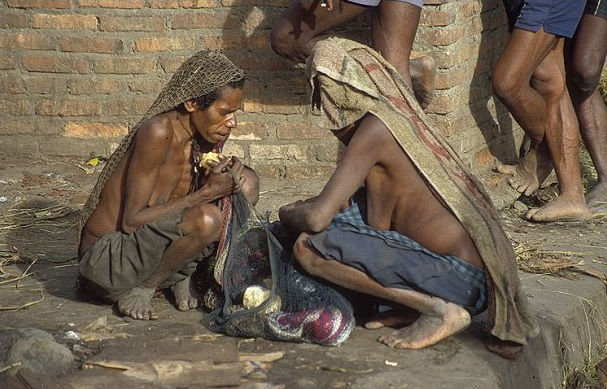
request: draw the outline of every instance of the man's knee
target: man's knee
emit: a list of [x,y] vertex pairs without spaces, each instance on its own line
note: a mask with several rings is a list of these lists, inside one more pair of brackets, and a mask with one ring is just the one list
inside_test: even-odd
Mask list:
[[287,20],[281,17],[272,25],[271,35],[270,39],[272,48],[275,53],[281,56],[293,59],[296,57],[296,42],[292,33],[292,29]]
[[511,77],[507,74],[501,73],[496,71],[493,74],[491,82],[492,88],[494,92],[501,100],[510,101],[515,99],[520,93],[524,85],[520,80],[513,77]]
[[249,169],[245,169],[244,173],[243,173],[246,177],[242,190],[244,194],[248,200],[252,205],[256,205],[259,199],[259,178],[257,174],[253,170]]
[[575,62],[568,71],[568,84],[570,88],[572,88],[575,94],[580,94],[584,96],[590,96],[596,89],[600,80],[602,68],[598,65],[602,61],[593,61],[593,58],[586,58],[586,57]]
[[222,215],[220,210],[215,206],[211,204],[201,204],[190,208],[185,211],[180,227],[185,235],[197,237],[202,241],[210,242],[218,239],[220,235],[222,226]]

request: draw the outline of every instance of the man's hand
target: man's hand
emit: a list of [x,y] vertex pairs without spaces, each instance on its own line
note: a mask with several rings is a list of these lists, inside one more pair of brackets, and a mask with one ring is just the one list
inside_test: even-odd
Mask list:
[[206,187],[207,191],[212,194],[213,200],[219,198],[225,197],[240,191],[247,177],[243,174],[244,170],[244,166],[237,157],[223,157],[220,162],[213,162],[209,164],[212,167],[203,186]]
[[305,200],[299,200],[281,207],[278,212],[280,220],[286,228],[295,232],[319,232],[326,229],[332,217],[322,217],[322,213],[315,202],[316,197]]

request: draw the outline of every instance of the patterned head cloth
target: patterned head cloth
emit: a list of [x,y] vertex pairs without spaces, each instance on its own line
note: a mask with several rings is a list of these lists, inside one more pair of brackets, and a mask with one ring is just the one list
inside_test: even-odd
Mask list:
[[159,95],[146,114],[129,132],[123,139],[120,144],[110,157],[99,178],[81,213],[81,225],[83,225],[96,207],[101,192],[118,164],[126,153],[139,127],[146,121],[154,116],[174,109],[187,100],[198,98],[229,84],[244,79],[244,71],[236,66],[221,52],[214,50],[203,50],[198,52],[184,62],[174,74],[166,86]]

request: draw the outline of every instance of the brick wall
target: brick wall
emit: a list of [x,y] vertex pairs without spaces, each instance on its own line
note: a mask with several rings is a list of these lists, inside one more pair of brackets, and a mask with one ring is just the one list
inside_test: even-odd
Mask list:
[[[166,81],[185,58],[201,48],[220,48],[248,73],[244,111],[240,116],[240,126],[233,136],[229,151],[241,156],[262,174],[281,177],[302,177],[330,171],[339,155],[339,146],[327,133],[311,127],[306,115],[307,101],[303,69],[273,54],[269,45],[269,34],[272,21],[287,4],[289,0],[2,0],[0,7],[0,153],[43,153],[51,155],[107,155],[127,129],[143,115]],[[521,130],[513,131],[513,122],[504,108],[492,97],[489,78],[491,68],[507,36],[501,0],[427,0],[416,41],[416,50],[431,53],[438,63],[436,98],[427,110],[454,147],[476,172],[487,172],[496,157],[503,161],[512,160],[521,137]],[[350,25],[349,37],[366,40],[368,35],[368,16]]]

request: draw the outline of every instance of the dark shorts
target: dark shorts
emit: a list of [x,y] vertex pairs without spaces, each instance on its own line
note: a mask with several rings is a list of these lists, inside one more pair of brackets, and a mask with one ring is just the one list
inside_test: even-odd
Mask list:
[[384,286],[397,288],[414,290],[437,297],[464,307],[472,315],[482,312],[486,307],[486,275],[485,271],[455,256],[436,254],[409,238],[394,231],[382,231],[374,229],[366,224],[362,215],[366,215],[365,196],[360,190],[352,199],[352,205],[344,212],[335,216],[328,229],[309,238],[310,244],[326,258],[331,258],[362,271]]
[[533,32],[536,32],[543,26],[544,31],[557,36],[571,38],[574,34],[583,12],[586,2],[585,0],[503,0],[508,16],[511,28],[515,27],[521,29]]
[[607,0],[588,0],[585,7],[584,14],[589,14],[593,15],[607,19]]
[[[138,286],[149,277],[156,269],[164,253],[170,244],[183,236],[178,226],[182,218],[182,213],[168,215],[141,227],[131,234],[116,232],[105,235],[96,241],[81,257],[78,270],[81,284],[84,288],[99,297],[112,302],[116,301],[133,287]],[[159,286],[163,288],[171,286],[193,274],[200,259],[199,259],[190,263]],[[200,258],[204,258],[212,253],[214,246],[210,246],[204,249]]]

